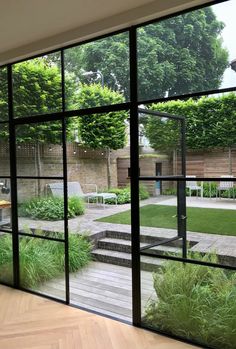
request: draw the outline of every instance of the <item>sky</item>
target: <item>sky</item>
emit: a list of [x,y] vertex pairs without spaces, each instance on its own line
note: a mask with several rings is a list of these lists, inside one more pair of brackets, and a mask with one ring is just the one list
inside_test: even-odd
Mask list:
[[[222,33],[223,42],[223,46],[227,48],[229,53],[229,62],[236,58],[236,0],[231,0],[212,6],[212,8],[218,19],[225,23],[225,27]],[[236,73],[229,67],[225,72],[224,77],[221,88],[232,87],[236,86]]]

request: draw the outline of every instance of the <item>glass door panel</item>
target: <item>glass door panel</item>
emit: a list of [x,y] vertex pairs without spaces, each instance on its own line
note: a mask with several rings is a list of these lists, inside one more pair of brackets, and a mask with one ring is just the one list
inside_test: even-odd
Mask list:
[[141,288],[140,292],[141,324],[151,327],[160,329],[154,320],[158,315],[158,292],[156,291],[158,279],[156,275],[163,275],[166,259],[177,258],[186,258],[186,217],[185,168],[185,118],[142,108],[139,111],[139,166],[140,170],[139,183],[139,197],[142,198],[142,193],[145,187],[149,194],[149,199],[145,200],[140,200],[140,233],[139,237],[140,243],[140,274]]

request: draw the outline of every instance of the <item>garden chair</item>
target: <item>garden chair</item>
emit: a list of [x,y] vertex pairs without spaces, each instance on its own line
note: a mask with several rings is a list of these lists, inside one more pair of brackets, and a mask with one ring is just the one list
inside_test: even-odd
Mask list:
[[[202,198],[203,194],[203,189],[202,184],[200,187],[197,182],[198,181],[186,181],[186,187],[189,191],[189,195],[191,198],[192,191],[196,191],[196,195],[198,196],[198,193],[199,191]],[[188,175],[190,176],[186,176],[186,178],[196,178],[196,176],[194,175]]]
[[[228,191],[228,198],[230,198],[230,189],[232,189],[233,193],[233,197],[235,200],[234,183],[235,182],[227,181],[221,181],[219,185],[217,186],[216,191],[216,198],[219,194],[219,198],[221,198],[221,191]],[[222,175],[221,178],[234,178],[234,176],[230,175]]]
[[[116,205],[117,203],[117,198],[116,194],[112,193],[98,193],[97,190],[97,185],[95,184],[85,184],[84,187],[86,186],[94,189],[94,191],[84,193],[81,186],[79,182],[75,182],[69,182],[67,183],[68,193],[68,197],[77,196],[87,199],[88,204],[95,200],[97,204],[100,197],[103,207],[105,207],[106,200],[111,199],[115,199]],[[63,187],[63,183],[51,183],[46,186],[51,189],[51,191],[54,196],[58,196],[62,197],[64,194]]]

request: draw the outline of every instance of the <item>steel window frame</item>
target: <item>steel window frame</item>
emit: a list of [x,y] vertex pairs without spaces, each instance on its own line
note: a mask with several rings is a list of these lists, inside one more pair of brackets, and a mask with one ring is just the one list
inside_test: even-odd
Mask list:
[[[151,21],[147,21],[140,24],[129,27],[90,39],[62,47],[58,49],[46,51],[44,53],[30,56],[26,59],[21,59],[9,64],[2,65],[0,69],[7,68],[9,119],[0,121],[0,124],[4,124],[9,126],[10,168],[10,176],[3,176],[11,180],[12,224],[12,231],[7,231],[1,228],[1,231],[12,234],[13,264],[13,270],[14,280],[13,285],[7,285],[18,289],[66,304],[70,304],[69,273],[69,254],[67,206],[68,202],[67,185],[67,165],[66,142],[66,122],[67,118],[77,116],[82,117],[86,115],[106,113],[106,112],[127,110],[130,111],[130,137],[131,141],[130,148],[131,170],[131,238],[132,260],[132,287],[133,325],[148,328],[142,324],[141,317],[141,289],[140,266],[140,259],[143,254],[148,255],[144,251],[140,250],[140,230],[139,197],[138,191],[140,181],[147,181],[160,180],[165,181],[170,180],[185,184],[186,180],[191,181],[191,177],[186,179],[185,170],[182,176],[139,176],[138,127],[138,114],[140,110],[145,113],[145,109],[140,108],[141,104],[147,105],[151,103],[155,103],[177,99],[186,99],[190,97],[197,97],[219,93],[236,92],[236,86],[228,88],[196,92],[169,97],[146,100],[139,99],[138,92],[138,79],[137,32],[138,28],[202,8],[231,0],[217,0],[174,13]],[[20,284],[19,261],[19,236],[25,234],[19,231],[18,222],[17,197],[17,179],[53,179],[57,178],[64,181],[64,239],[55,240],[65,244],[65,301],[34,291],[23,288]],[[111,36],[120,34],[126,32],[129,38],[130,95],[130,100],[124,103],[77,110],[66,110],[64,53],[67,49],[106,38]],[[61,88],[62,102],[61,111],[53,113],[15,118],[13,114],[13,83],[12,68],[15,64],[56,52],[60,53],[61,61]],[[16,147],[15,126],[48,121],[61,121],[62,128],[63,164],[63,176],[57,177],[17,176],[16,159]],[[174,260],[178,262],[188,263],[202,265],[210,267],[222,268],[236,271],[236,267],[227,266],[222,264],[210,263],[189,259],[184,256],[182,258],[171,256],[156,256],[156,258]],[[203,181],[231,181],[236,182],[236,179],[231,178],[211,177],[200,177],[196,180]],[[196,342],[165,333],[167,336],[179,339],[197,345]],[[185,133],[185,125],[182,125],[182,132]],[[54,238],[47,237],[47,240],[55,241]],[[45,237],[34,236],[29,234],[30,237],[41,238]],[[156,328],[155,332],[164,333]],[[185,165],[184,159],[182,163],[183,169]],[[184,155],[186,149],[182,149]]]

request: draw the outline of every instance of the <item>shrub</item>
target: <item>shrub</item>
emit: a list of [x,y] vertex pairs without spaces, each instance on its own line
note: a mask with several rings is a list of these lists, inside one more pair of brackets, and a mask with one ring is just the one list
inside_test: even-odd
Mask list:
[[168,188],[162,191],[164,192],[161,194],[166,195],[177,195],[177,189],[175,188]]
[[[19,216],[29,217],[33,219],[52,220],[57,220],[64,219],[64,202],[63,198],[59,197],[42,197],[38,198],[34,198],[22,204],[19,209]],[[77,197],[70,197],[68,200],[68,218],[71,218],[80,215],[84,214],[84,203],[81,198]]]
[[[130,186],[128,186],[126,187],[121,189],[119,188],[112,188],[107,192],[114,193],[117,195],[117,203],[119,204],[123,204],[130,203],[131,201],[131,195]],[[144,185],[140,183],[139,188],[139,194],[140,200],[143,200],[149,198],[149,193],[145,186]],[[115,203],[115,199],[110,199],[105,201],[109,204],[113,204]]]
[[217,183],[213,182],[209,183],[210,182],[204,182],[203,185],[203,196],[206,197],[216,197],[216,193]]
[[149,198],[149,196],[150,196],[148,191],[146,187],[146,186],[141,183],[139,185],[139,192],[140,200],[144,200]]
[[84,202],[81,198],[77,196],[73,196],[68,199],[68,210],[69,218],[77,216],[84,214],[85,208]]
[[[20,237],[20,278],[21,286],[28,288],[32,288],[45,281],[52,279],[61,275],[65,271],[64,262],[64,244],[65,243],[30,237]],[[85,266],[91,260],[91,254],[90,254],[92,246],[85,235],[75,234],[69,234],[69,260],[70,272],[74,272]],[[5,235],[0,237],[0,272],[1,278],[6,282],[11,282],[13,265],[12,264],[12,243],[10,235]],[[63,234],[56,233],[58,238],[63,238]]]
[[[231,349],[235,348],[236,338],[236,305],[235,301],[236,291],[236,275],[218,268],[212,268],[204,266],[168,261],[163,264],[159,272],[153,274],[154,286],[157,297],[157,301],[150,301],[147,306],[145,312],[145,322],[164,331],[220,349],[224,348]],[[217,262],[216,256],[205,256],[204,260],[212,262]],[[203,257],[194,255],[199,259]]]

